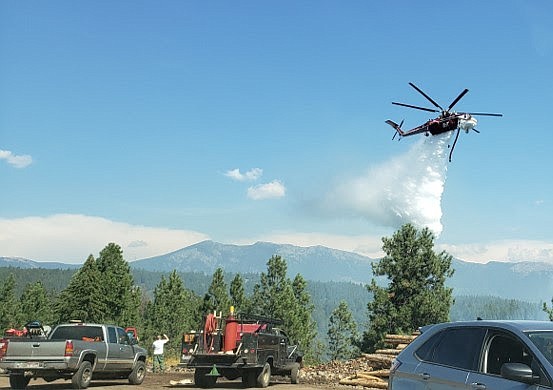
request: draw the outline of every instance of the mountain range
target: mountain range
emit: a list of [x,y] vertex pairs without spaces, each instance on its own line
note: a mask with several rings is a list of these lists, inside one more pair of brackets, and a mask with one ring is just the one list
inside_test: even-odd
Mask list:
[[[353,253],[320,246],[306,247],[260,242],[250,245],[235,245],[223,244],[211,241],[204,241],[164,255],[129,262],[131,268],[162,272],[169,272],[173,270],[180,272],[199,272],[211,275],[219,266],[229,273],[257,273],[266,272],[268,259],[277,254],[286,260],[288,268],[288,275],[292,278],[299,273],[307,280],[326,282],[331,281],[337,282],[341,281],[363,284],[369,283],[373,277],[371,263],[378,260]],[[447,281],[448,286],[452,287],[455,295],[495,296],[532,302],[550,302],[553,296],[553,265],[548,263],[525,262],[509,263],[491,261],[485,264],[453,259],[452,266],[455,270],[454,276]],[[50,262],[46,263],[20,258],[0,257],[0,267],[39,268],[77,268],[81,265]]]

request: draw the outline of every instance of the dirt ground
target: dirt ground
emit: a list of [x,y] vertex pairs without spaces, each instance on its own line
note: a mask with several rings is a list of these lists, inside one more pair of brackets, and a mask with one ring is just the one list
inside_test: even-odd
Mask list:
[[[142,385],[138,386],[130,385],[127,380],[101,381],[93,381],[88,389],[97,390],[136,390],[141,389],[156,390],[179,389],[196,389],[192,382],[192,373],[173,372],[161,374],[155,374],[148,372]],[[30,381],[28,388],[30,390],[55,390],[72,389],[70,381],[58,380],[48,383],[40,379]],[[294,385],[290,384],[289,378],[272,377],[270,385],[274,390],[298,390],[321,389],[321,386],[307,385],[298,384]],[[219,379],[215,385],[215,389],[244,389],[240,380],[230,381],[223,379]],[[4,375],[0,375],[0,390],[10,389],[8,376]],[[174,384],[183,380],[189,382],[185,384]]]

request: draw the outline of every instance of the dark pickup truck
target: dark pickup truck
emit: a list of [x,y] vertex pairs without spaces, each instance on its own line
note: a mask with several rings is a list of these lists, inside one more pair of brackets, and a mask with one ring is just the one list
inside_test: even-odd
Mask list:
[[88,387],[92,379],[115,379],[128,378],[130,383],[138,385],[143,382],[146,372],[146,350],[136,345],[136,341],[130,337],[123,328],[110,325],[75,323],[59,325],[53,329],[47,337],[32,337],[38,332],[29,332],[29,337],[4,338],[0,340],[0,367],[8,372],[11,388],[16,389],[25,389],[32,378],[42,378],[48,382],[62,378],[71,380],[73,389],[84,389]]
[[289,376],[292,384],[298,383],[298,372],[302,364],[302,356],[296,345],[291,345],[287,336],[283,330],[274,326],[282,321],[260,317],[250,318],[246,320],[226,320],[225,330],[215,329],[205,329],[201,331],[184,334],[182,342],[181,366],[195,369],[194,382],[196,386],[204,388],[214,387],[218,377],[224,377],[230,380],[241,378],[245,387],[265,387],[269,385],[271,375],[278,375]]

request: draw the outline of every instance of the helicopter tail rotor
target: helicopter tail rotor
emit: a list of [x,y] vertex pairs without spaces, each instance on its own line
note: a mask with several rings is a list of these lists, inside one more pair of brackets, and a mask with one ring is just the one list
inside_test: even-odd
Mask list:
[[404,122],[404,120],[403,119],[399,125],[391,120],[386,120],[385,123],[386,123],[393,127],[396,131],[392,139],[393,141],[398,133],[400,137],[405,134],[404,133],[401,128]]

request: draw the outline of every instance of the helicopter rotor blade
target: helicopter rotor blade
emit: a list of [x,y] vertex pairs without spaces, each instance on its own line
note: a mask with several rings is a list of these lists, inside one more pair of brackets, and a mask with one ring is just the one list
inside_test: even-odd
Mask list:
[[471,113],[467,113],[467,114],[479,116],[487,116],[502,117],[503,115],[504,114],[496,113],[479,113],[469,112]]
[[473,128],[471,129],[477,133],[480,133],[480,131],[475,128]]
[[[440,109],[440,111],[444,111],[444,109],[437,103],[425,93],[415,85],[413,83],[409,82],[410,87],[411,86],[421,94],[428,100],[436,107]],[[437,111],[435,112],[440,112],[438,111]]]
[[468,89],[464,89],[457,97],[449,106],[447,111],[450,111],[457,102],[469,91]]
[[406,104],[396,102],[392,102],[392,104],[407,107],[417,109],[430,112],[440,112],[439,110],[427,108],[417,106]]

